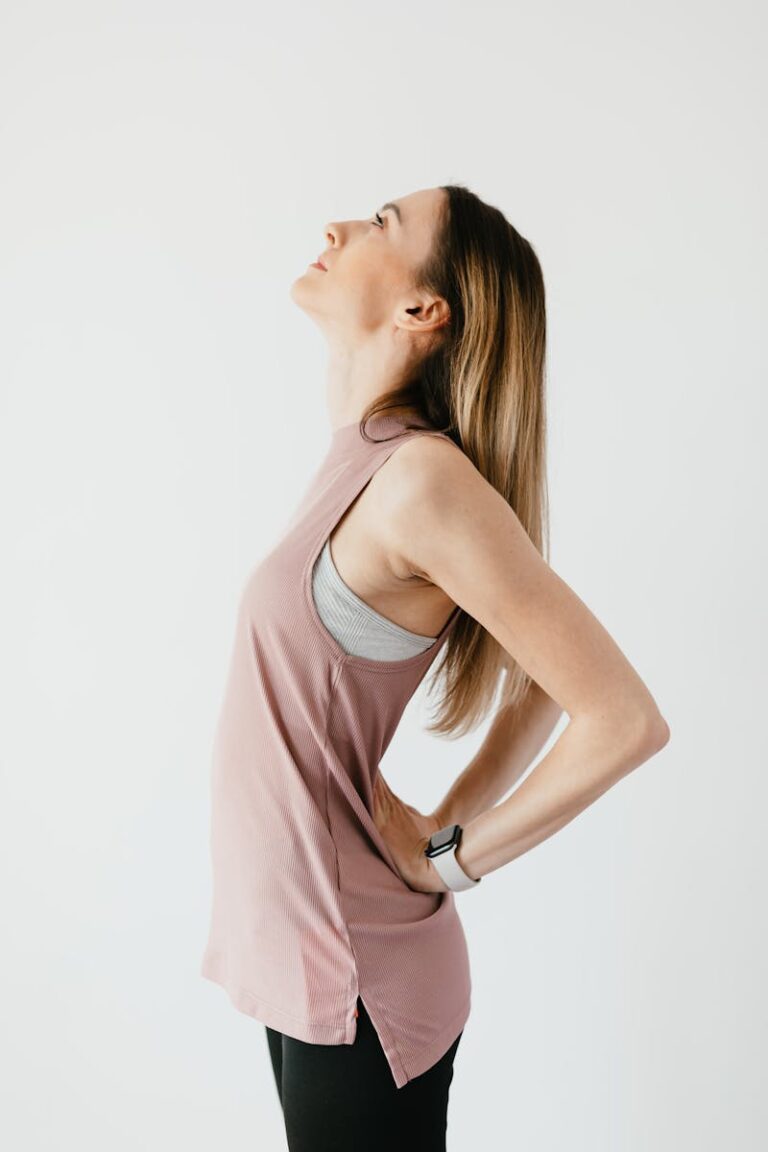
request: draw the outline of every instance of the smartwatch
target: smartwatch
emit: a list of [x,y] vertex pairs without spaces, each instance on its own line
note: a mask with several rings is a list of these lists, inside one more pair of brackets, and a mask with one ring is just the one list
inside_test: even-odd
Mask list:
[[424,853],[432,862],[449,889],[453,891],[462,891],[474,887],[480,883],[481,878],[475,879],[469,877],[457,860],[455,854],[462,837],[462,827],[458,824],[450,824],[432,834]]

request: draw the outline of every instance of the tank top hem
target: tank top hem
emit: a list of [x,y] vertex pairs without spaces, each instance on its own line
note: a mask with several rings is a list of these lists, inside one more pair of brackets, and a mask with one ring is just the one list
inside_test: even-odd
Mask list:
[[200,969],[200,975],[223,989],[236,1009],[242,1013],[286,1034],[309,1043],[334,1044],[353,1043],[356,1032],[356,1021],[351,1012],[345,1022],[327,1023],[318,1023],[294,1016],[228,979],[226,958],[223,953],[206,950]]
[[406,1082],[420,1076],[435,1064],[445,1053],[457,1037],[464,1029],[470,1017],[472,1004],[470,996],[453,1020],[432,1042],[428,1047],[421,1049],[418,1058],[408,1062],[404,1067],[405,1077],[398,1087],[402,1087]]
[[[329,1045],[354,1044],[356,1037],[357,1019],[353,1012],[348,1013],[346,1018],[335,1023],[317,1023],[293,1016],[242,987],[229,981],[226,975],[226,962],[222,954],[208,950],[204,956],[200,971],[201,976],[221,987],[227,994],[235,1009],[267,1026],[303,1042]],[[428,1070],[442,1057],[466,1025],[471,1013],[471,993],[460,1009],[428,1046],[420,1049],[418,1057],[408,1060],[399,1050],[387,1024],[385,1015],[369,994],[359,989],[354,998],[355,1005],[358,997],[362,1000],[389,1063],[395,1085],[398,1089]]]
[[430,1069],[445,1053],[466,1025],[471,1012],[471,993],[467,998],[461,1008],[432,1040],[428,1045],[420,1048],[417,1056],[409,1060],[398,1048],[389,1027],[384,1023],[386,1017],[377,1009],[371,1012],[371,1001],[367,994],[361,992],[360,997],[364,1002],[370,1019],[378,1035],[392,1072],[394,1083],[398,1089]]

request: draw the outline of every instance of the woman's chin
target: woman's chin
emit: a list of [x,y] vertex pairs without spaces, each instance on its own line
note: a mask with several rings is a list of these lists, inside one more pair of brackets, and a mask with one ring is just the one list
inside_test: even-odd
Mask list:
[[288,294],[291,299],[297,304],[301,306],[306,294],[304,283],[306,279],[306,274],[302,274],[291,283]]

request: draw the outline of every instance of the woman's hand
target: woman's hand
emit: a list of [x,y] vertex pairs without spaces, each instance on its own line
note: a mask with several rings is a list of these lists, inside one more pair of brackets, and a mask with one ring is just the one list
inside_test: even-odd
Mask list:
[[438,817],[421,813],[414,807],[403,802],[389,787],[379,770],[376,776],[374,791],[374,820],[393,857],[402,878],[413,890],[428,892],[440,892],[449,890],[437,871],[424,853],[430,836],[442,826]]

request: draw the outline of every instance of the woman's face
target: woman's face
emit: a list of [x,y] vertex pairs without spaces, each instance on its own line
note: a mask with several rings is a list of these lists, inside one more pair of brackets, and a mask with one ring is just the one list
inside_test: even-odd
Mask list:
[[[324,227],[325,244],[320,251],[310,254],[310,261],[320,260],[327,270],[311,266],[291,285],[290,297],[331,336],[354,340],[393,332],[397,327],[426,332],[440,327],[446,316],[446,304],[441,299],[415,292],[413,286],[414,271],[429,256],[447,194],[440,187],[418,191],[379,206],[368,218],[331,222]],[[405,309],[418,309],[414,314]]]

